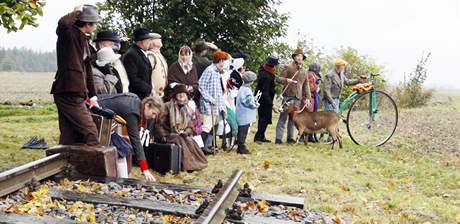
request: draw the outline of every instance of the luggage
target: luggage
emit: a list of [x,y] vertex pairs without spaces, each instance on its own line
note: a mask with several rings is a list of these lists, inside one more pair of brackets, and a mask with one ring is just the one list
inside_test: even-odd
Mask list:
[[181,171],[182,167],[182,154],[181,147],[175,144],[163,144],[155,143],[148,146],[144,148],[146,159],[149,166],[159,173],[163,175],[170,171],[173,174],[177,174]]
[[46,151],[46,155],[49,156],[54,154],[59,153],[63,154],[73,166],[80,174],[92,176],[98,176],[117,177],[117,149],[113,146],[97,146],[75,145],[57,145]]

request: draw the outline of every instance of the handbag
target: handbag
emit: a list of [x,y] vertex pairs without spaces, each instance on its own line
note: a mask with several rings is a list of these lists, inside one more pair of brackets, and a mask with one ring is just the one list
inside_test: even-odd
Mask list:
[[118,155],[121,157],[126,157],[132,150],[133,149],[131,144],[129,143],[118,134],[119,133],[113,132],[111,135],[111,144],[117,148]]

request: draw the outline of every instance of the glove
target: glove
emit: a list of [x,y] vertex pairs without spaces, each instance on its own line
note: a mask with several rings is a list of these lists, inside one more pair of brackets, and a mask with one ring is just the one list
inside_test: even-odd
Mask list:
[[311,106],[311,104],[310,99],[306,99],[305,102],[305,104],[306,108],[310,108]]

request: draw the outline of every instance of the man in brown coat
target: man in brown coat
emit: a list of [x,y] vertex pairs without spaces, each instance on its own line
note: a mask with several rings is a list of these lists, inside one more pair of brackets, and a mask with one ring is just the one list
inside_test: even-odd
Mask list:
[[91,106],[98,106],[93,80],[90,63],[94,56],[95,51],[89,43],[90,34],[96,29],[99,21],[98,8],[91,5],[77,6],[73,12],[68,14],[59,20],[56,32],[58,37],[56,47],[58,68],[52,85],[51,92],[58,110],[59,126],[61,134],[59,144],[81,144],[94,145],[98,144],[98,140],[97,129],[85,104],[88,102]]
[[[302,67],[303,60],[306,58],[302,50],[303,49],[297,49],[292,55],[293,63],[289,65],[282,71],[281,76],[277,80],[277,82],[284,84],[283,104],[288,101],[293,102],[300,111],[300,102],[303,96],[307,96],[305,104],[307,109],[310,107],[310,92],[308,78],[306,69]],[[288,120],[287,142],[290,143],[296,142],[293,138],[294,131],[295,127],[287,112],[281,112],[279,118],[276,129],[276,144],[281,144],[284,132],[285,125]]]

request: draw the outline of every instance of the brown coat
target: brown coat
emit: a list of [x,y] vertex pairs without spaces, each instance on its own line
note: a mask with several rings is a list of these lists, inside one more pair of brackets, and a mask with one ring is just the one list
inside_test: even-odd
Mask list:
[[171,96],[172,92],[172,87],[171,89],[170,84],[174,82],[194,87],[193,88],[193,90],[190,94],[190,96],[194,96],[198,91],[198,78],[196,66],[194,65],[188,74],[184,74],[184,72],[182,68],[177,61],[169,67],[167,80],[168,78],[167,86],[165,90],[165,95],[168,100],[173,96]]
[[[310,93],[309,83],[308,81],[307,70],[301,67],[299,71],[297,65],[293,63],[287,66],[286,67],[282,72],[280,76],[277,80],[277,82],[284,84],[285,86],[288,85],[286,90],[283,96],[288,96],[295,97],[300,100],[303,96],[307,96],[307,98],[310,98],[311,94]],[[293,79],[297,81],[296,85],[295,83],[288,84],[287,79],[291,79],[295,75]]]
[[[186,105],[180,109],[175,105],[175,101],[173,100],[166,103],[158,125],[156,124],[155,137],[165,139],[167,143],[172,143],[181,146],[182,150],[182,167],[183,171],[191,171],[203,169],[207,167],[207,161],[205,155],[196,142],[192,138],[193,131],[192,130],[193,125],[191,119],[191,114],[183,115],[181,109],[188,109]],[[174,120],[177,121],[182,120],[183,122],[179,124],[172,124]]]
[[72,12],[63,17],[59,20],[56,32],[58,37],[56,45],[57,61],[57,70],[51,90],[51,94],[55,94],[70,93],[81,96],[87,96],[91,97],[96,95],[91,68],[91,62],[95,57],[95,51],[89,43],[89,37],[78,29],[74,24],[79,12]]

